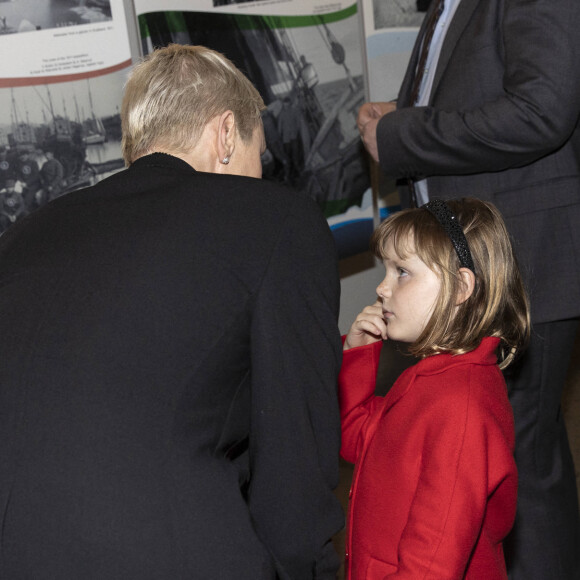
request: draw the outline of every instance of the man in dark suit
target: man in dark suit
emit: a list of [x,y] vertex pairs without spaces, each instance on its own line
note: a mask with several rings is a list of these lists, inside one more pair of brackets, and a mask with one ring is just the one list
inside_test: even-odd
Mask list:
[[68,580],[287,579],[334,578],[339,562],[330,538],[343,526],[343,512],[332,490],[337,485],[340,436],[336,383],[342,348],[336,322],[339,298],[336,252],[330,229],[315,203],[295,192],[261,180],[260,154],[265,148],[260,113],[264,103],[253,86],[224,56],[204,48],[173,45],[155,52],[135,69],[127,85],[122,111],[124,158],[130,167],[90,188],[59,197],[7,231],[0,239],[0,509],[2,516],[0,576],[3,580]]
[[507,550],[510,577],[516,580],[566,580],[579,578],[579,520],[574,471],[559,403],[580,316],[580,131],[580,77],[576,72],[580,58],[580,3],[575,0],[446,0],[443,16],[437,25],[424,70],[415,84],[424,37],[431,14],[442,7],[433,0],[418,38],[396,103],[367,103],[360,109],[359,127],[365,146],[386,174],[401,179],[405,186],[400,189],[403,207],[412,205],[415,194],[419,204],[427,198],[473,196],[495,203],[501,211],[511,232],[530,295],[534,327],[531,344],[517,371],[507,376],[516,423],[516,457],[519,473],[518,515]]

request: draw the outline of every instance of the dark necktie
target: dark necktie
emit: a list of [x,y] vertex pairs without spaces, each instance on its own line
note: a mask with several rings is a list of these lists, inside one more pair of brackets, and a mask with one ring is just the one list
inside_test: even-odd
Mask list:
[[429,14],[422,42],[421,49],[415,76],[412,87],[410,105],[413,106],[417,99],[425,71],[426,63],[433,35],[437,24],[444,8],[444,0],[432,0],[434,4],[433,10]]
[[[414,106],[416,102],[422,82],[425,71],[426,63],[432,39],[436,27],[444,8],[444,0],[431,0],[434,3],[433,10],[429,13],[423,38],[419,57],[416,71],[412,87],[410,105]],[[418,207],[417,196],[413,179],[409,178],[407,181],[411,200],[411,207]]]

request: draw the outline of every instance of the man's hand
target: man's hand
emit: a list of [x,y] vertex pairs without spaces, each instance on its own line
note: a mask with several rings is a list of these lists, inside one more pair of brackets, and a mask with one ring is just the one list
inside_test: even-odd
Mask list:
[[373,159],[379,163],[379,158],[376,134],[377,124],[382,116],[396,110],[396,102],[392,102],[371,102],[363,104],[359,111],[357,121],[357,125],[361,138],[366,149]]

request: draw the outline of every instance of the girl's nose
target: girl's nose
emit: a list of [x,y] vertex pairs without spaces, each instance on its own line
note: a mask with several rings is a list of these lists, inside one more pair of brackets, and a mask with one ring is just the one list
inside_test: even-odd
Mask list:
[[388,283],[386,277],[377,287],[376,289],[376,293],[379,298],[386,298],[390,296],[391,292],[390,287]]

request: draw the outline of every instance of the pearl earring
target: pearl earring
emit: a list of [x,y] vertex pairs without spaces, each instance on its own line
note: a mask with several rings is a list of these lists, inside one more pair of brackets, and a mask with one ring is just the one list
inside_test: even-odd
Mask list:
[[227,165],[228,163],[229,165],[230,158],[231,157],[227,156],[223,158],[222,163],[223,164]]

